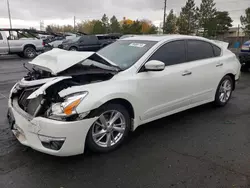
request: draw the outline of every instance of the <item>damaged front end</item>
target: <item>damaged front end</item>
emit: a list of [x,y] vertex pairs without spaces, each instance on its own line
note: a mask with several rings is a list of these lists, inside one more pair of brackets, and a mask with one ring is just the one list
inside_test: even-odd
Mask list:
[[76,111],[76,108],[87,95],[88,95],[88,91],[80,91],[76,93],[73,93],[65,97],[61,97],[59,94],[61,90],[67,89],[74,86],[80,86],[93,83],[104,81],[109,79],[114,75],[110,74],[104,74],[91,74],[68,76],[61,76],[48,78],[44,78],[36,80],[31,80],[27,79],[27,77],[23,79],[16,85],[11,94],[11,100],[17,100],[19,107],[28,114],[33,117],[37,117],[39,116],[52,119],[66,121],[71,121],[80,120],[84,118],[88,115],[88,112],[81,113]]
[[[88,94],[88,91],[77,91],[77,93],[71,93],[67,96],[62,97],[58,94],[63,90],[76,86],[80,86],[108,80],[112,78],[118,71],[114,71],[114,67],[101,64],[102,63],[106,63],[105,60],[100,57],[96,54],[90,53],[76,54],[71,62],[66,65],[65,59],[69,60],[72,55],[71,52],[67,52],[60,50],[56,50],[51,52],[46,53],[39,56],[30,63],[33,64],[33,68],[28,73],[20,82],[16,84],[11,93],[11,101],[16,100],[19,107],[31,117],[43,117],[57,120],[68,121],[80,120],[87,116],[89,112],[77,112],[76,108]],[[58,67],[60,62],[57,61],[62,61],[63,65],[59,68]],[[47,63],[43,66],[41,65],[45,62]]]

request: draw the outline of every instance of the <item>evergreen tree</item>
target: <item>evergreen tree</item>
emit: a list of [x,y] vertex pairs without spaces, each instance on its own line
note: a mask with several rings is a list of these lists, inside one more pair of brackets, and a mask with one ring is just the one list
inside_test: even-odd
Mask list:
[[196,28],[197,28],[197,21],[196,8],[194,0],[189,0],[185,3],[187,4],[181,9],[180,15],[177,22],[178,30],[180,34],[190,34],[194,33]]
[[164,30],[166,34],[172,34],[177,32],[177,24],[176,26],[177,22],[177,18],[175,14],[173,13],[173,9],[171,9],[166,19],[165,25],[165,29]]

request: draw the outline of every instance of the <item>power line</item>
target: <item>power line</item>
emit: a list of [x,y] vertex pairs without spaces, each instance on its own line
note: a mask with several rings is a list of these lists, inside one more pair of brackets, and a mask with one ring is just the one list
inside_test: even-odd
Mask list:
[[246,9],[236,9],[232,10],[224,10],[230,12],[231,12],[244,11]]
[[[237,3],[238,4],[242,2],[249,2],[249,0],[228,0],[225,2],[226,1],[221,1],[215,2],[215,4],[219,4],[232,3]],[[185,6],[185,4],[173,3],[174,4],[168,3],[169,6],[179,6],[181,8],[183,6]],[[200,5],[199,3],[198,5]]]
[[[228,0],[230,1],[226,1],[226,3],[235,3],[233,2],[237,3],[244,2],[249,2],[249,0]],[[219,4],[221,3],[225,4],[225,1],[220,1],[216,2],[216,4],[220,3]]]

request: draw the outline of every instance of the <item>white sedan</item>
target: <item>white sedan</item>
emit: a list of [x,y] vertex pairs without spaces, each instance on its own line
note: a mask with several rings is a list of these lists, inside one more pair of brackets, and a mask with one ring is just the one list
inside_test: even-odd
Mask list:
[[86,147],[96,152],[107,152],[115,149],[123,143],[129,132],[144,124],[172,114],[198,106],[206,103],[213,102],[218,106],[225,106],[230,98],[236,83],[240,76],[240,64],[235,55],[227,49],[228,44],[199,37],[176,35],[168,35],[164,36],[139,36],[129,37],[118,41],[96,52],[73,52],[56,49],[40,55],[30,62],[34,68],[12,88],[9,99],[8,119],[13,133],[22,144],[45,153],[58,156],[67,156],[81,154]]

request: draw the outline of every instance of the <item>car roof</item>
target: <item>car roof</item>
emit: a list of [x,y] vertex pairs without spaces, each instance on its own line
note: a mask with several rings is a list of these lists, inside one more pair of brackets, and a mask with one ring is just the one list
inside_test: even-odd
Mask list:
[[184,35],[168,34],[170,35],[136,35],[129,37],[121,39],[119,40],[141,40],[152,41],[156,41],[156,42],[169,40],[174,39],[195,39],[204,40],[208,40],[208,39],[201,37],[194,36]]

